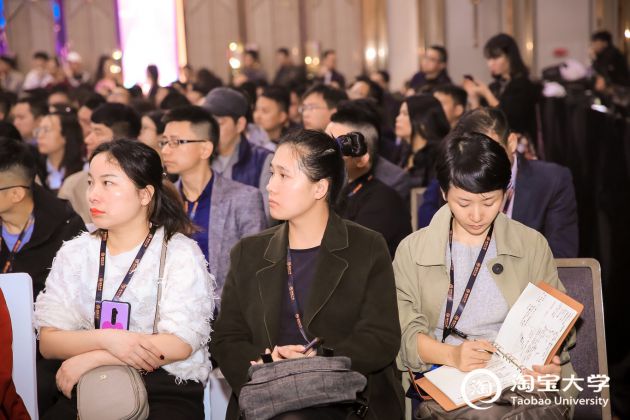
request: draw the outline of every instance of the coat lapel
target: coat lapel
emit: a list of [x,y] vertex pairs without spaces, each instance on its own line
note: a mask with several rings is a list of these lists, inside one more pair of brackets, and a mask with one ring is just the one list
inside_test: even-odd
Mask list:
[[281,304],[284,288],[287,287],[286,252],[288,241],[288,225],[284,222],[278,229],[272,237],[265,251],[264,259],[270,263],[256,272],[259,294],[262,302],[264,322],[269,342],[270,350],[277,341]]
[[527,225],[528,218],[527,211],[531,208],[532,200],[534,200],[534,187],[530,182],[532,178],[529,174],[531,167],[522,155],[518,154],[517,156],[518,162],[518,170],[517,175],[513,209],[511,218]]
[[213,171],[214,183],[212,190],[209,219],[208,240],[208,258],[211,272],[215,274],[218,273],[219,256],[223,242],[223,236],[225,224],[227,220],[227,214],[229,207],[229,202],[224,200],[224,187],[222,177],[215,171]]
[[313,285],[311,289],[309,297],[304,308],[304,323],[307,329],[313,320],[330,298],[337,287],[344,273],[348,267],[348,262],[343,258],[335,254],[336,251],[342,250],[348,247],[348,234],[346,225],[341,218],[331,211],[320,249],[320,253],[316,266]]

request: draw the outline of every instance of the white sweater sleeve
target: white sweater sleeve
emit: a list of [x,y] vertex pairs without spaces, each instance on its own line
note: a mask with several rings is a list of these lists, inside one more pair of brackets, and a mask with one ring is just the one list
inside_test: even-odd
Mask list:
[[85,317],[81,316],[80,309],[80,288],[82,284],[80,262],[82,256],[88,249],[89,234],[85,233],[80,236],[63,244],[53,261],[50,272],[46,280],[45,289],[38,295],[35,305],[34,327],[39,331],[43,327],[51,327],[64,330],[72,330],[89,329],[90,325],[86,325]]
[[210,324],[213,314],[215,303],[215,279],[207,270],[207,263],[201,251],[195,242],[175,235],[169,242],[165,267],[163,288],[160,306],[158,329],[159,333],[169,333],[175,335],[190,345],[194,353],[209,341],[211,329]]

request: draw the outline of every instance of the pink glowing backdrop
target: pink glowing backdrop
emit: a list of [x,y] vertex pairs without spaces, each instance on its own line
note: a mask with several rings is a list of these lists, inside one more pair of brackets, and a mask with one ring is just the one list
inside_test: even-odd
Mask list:
[[122,63],[124,74],[124,86],[130,87],[137,83],[144,88],[146,83],[146,66],[154,63],[159,69],[159,84],[165,86],[178,79],[176,8],[175,0],[117,0],[121,49],[123,53]]

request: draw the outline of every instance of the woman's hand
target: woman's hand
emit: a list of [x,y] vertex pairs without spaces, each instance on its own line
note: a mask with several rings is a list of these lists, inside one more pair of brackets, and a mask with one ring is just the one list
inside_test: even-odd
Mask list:
[[98,366],[94,353],[89,352],[72,357],[64,361],[56,374],[56,383],[57,387],[67,398],[71,398],[71,393],[73,388],[78,382],[82,375]]
[[466,372],[476,369],[484,368],[494,352],[496,351],[495,347],[488,341],[484,340],[477,340],[473,341],[465,341],[453,348],[452,359],[452,365],[461,371]]
[[164,357],[158,348],[149,340],[149,335],[122,330],[105,329],[107,330],[101,330],[103,335],[102,337],[103,347],[117,358],[128,365],[133,367],[138,370],[142,369],[148,372],[156,370],[160,365],[160,360],[164,360]]
[[550,375],[557,376],[559,381],[561,378],[561,362],[560,357],[556,355],[552,359],[550,364],[542,365],[533,365],[532,368],[534,370],[525,369],[523,372],[524,375],[528,375],[534,378],[535,384],[538,388],[543,388],[547,387],[549,383]]
[[[316,349],[311,349],[308,353],[304,354],[305,347],[302,345],[285,345],[287,346],[274,347],[273,351],[269,350],[268,348],[265,350],[265,354],[271,354],[273,361],[277,361],[281,360],[292,359],[307,357],[312,357],[316,355]],[[260,364],[264,362],[260,359],[256,361],[250,361],[251,365]]]

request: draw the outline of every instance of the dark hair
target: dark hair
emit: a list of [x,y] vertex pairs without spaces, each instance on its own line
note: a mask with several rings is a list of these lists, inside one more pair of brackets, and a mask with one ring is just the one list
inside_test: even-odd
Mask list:
[[130,107],[119,103],[105,103],[94,110],[91,116],[91,122],[98,124],[103,124],[112,130],[114,134],[114,140],[122,138],[137,138],[140,132],[141,126],[140,116]]
[[450,130],[450,126],[439,101],[431,95],[426,94],[407,97],[405,101],[408,107],[408,111],[412,129],[411,142],[417,134],[429,142],[437,142],[443,139],[447,135]]
[[451,186],[462,189],[468,192],[478,194],[498,190],[506,190],[511,178],[511,165],[505,149],[497,142],[482,133],[453,133],[442,144],[436,157],[436,176],[442,190],[446,194]]
[[591,41],[602,41],[607,43],[612,46],[612,36],[610,32],[605,30],[601,30],[603,31],[598,31],[592,34],[591,37]]
[[149,112],[156,110],[155,105],[150,99],[146,99],[143,97],[137,97],[131,99],[129,103],[130,107],[141,116]]
[[474,132],[484,134],[490,137],[495,132],[501,144],[507,145],[508,138],[510,130],[507,118],[504,112],[498,108],[483,107],[464,113],[452,131],[459,133],[469,133]]
[[7,121],[0,121],[0,137],[12,139],[22,141],[23,139],[21,135],[15,126],[11,123]]
[[362,82],[367,84],[369,88],[368,93],[368,97],[373,98],[376,102],[379,107],[383,105],[384,93],[383,88],[377,83],[371,80],[369,77],[363,75],[357,77],[353,84],[353,85],[357,83]]
[[165,123],[163,122],[164,114],[165,116],[165,111],[159,110],[155,110],[144,114],[144,115],[152,120],[156,127],[156,133],[159,135],[163,134],[163,133],[165,129]]
[[448,61],[448,54],[446,48],[442,46],[438,45],[432,45],[428,48],[435,51],[439,54],[441,62],[446,64]]
[[29,105],[29,109],[34,118],[38,118],[47,114],[48,112],[48,108],[46,102],[37,97],[26,97],[18,100],[15,104],[21,104],[21,103]]
[[101,95],[97,93],[92,93],[82,101],[81,106],[83,106],[93,111],[94,110],[106,102],[105,98]]
[[49,89],[48,96],[49,97],[54,94],[64,94],[67,98],[69,103],[73,100],[72,96],[68,87],[64,85],[56,85]]
[[153,224],[164,227],[166,240],[170,239],[175,233],[181,233],[187,235],[193,232],[193,225],[183,209],[181,198],[174,186],[164,178],[161,157],[154,149],[138,141],[123,139],[100,144],[94,151],[90,159],[90,163],[99,153],[108,153],[117,163],[139,190],[149,186],[154,187],[154,193],[148,209],[148,220]]
[[486,59],[493,58],[497,58],[503,55],[507,57],[510,67],[510,74],[512,78],[517,77],[528,77],[529,72],[522,59],[519,48],[515,40],[509,35],[501,33],[490,38],[484,46],[484,55]]
[[75,111],[66,106],[52,106],[50,115],[58,117],[60,124],[61,134],[65,141],[63,158],[60,166],[65,169],[64,178],[72,174],[81,171],[83,167],[83,149],[84,145],[83,138],[83,132]]
[[249,55],[255,62],[259,61],[259,52],[255,50],[251,49],[247,49],[244,53],[245,55]]
[[208,136],[213,145],[213,155],[218,154],[218,149],[220,134],[219,124],[214,117],[203,108],[198,106],[189,105],[187,106],[179,107],[172,109],[164,115],[162,120],[165,126],[166,125],[171,122],[189,122],[194,129],[206,131],[201,136]]
[[288,112],[290,105],[290,93],[288,89],[282,86],[271,85],[265,88],[260,96],[265,97],[274,101],[279,105],[281,111],[289,113]]
[[105,76],[105,72],[104,68],[103,68],[105,64],[110,57],[107,55],[102,55],[98,58],[98,62],[97,64],[95,77],[94,81],[97,82],[104,78]]
[[345,165],[342,156],[342,152],[338,143],[330,136],[320,131],[313,130],[297,129],[283,136],[278,143],[278,148],[285,144],[294,147],[297,152],[299,161],[299,166],[311,182],[317,182],[326,178],[329,182],[329,186],[327,199],[330,206],[336,204],[345,179]]
[[202,68],[197,71],[196,76],[196,82],[193,87],[195,91],[196,90],[203,93],[204,95],[211,91],[214,88],[223,86],[223,82],[221,78],[206,68]]
[[276,50],[276,52],[281,54],[288,58],[289,54],[290,56],[289,49],[285,47],[281,47]]
[[33,59],[41,59],[47,61],[51,58],[50,57],[48,53],[43,51],[38,51],[33,54]]
[[4,62],[8,65],[13,69],[16,69],[17,66],[16,59],[13,57],[6,55],[2,54],[4,55],[0,55],[0,61]]
[[327,49],[322,53],[322,57],[323,59],[327,58],[328,55],[332,54],[336,54],[336,51],[333,49]]
[[466,110],[468,96],[467,92],[462,88],[458,86],[450,84],[444,84],[435,87],[432,91],[432,93],[441,93],[450,96],[453,100],[455,104],[460,105]]
[[158,68],[155,64],[152,64],[148,65],[146,70],[149,77],[152,85],[156,85],[158,83],[159,73]]
[[384,70],[378,70],[377,73],[382,77],[384,82],[387,83],[391,82],[390,81],[390,75],[388,71]]
[[15,93],[7,91],[0,91],[0,113],[4,113],[4,119],[8,119],[7,118],[12,107],[17,101],[17,96]]
[[307,90],[302,96],[302,100],[313,94],[318,94],[322,96],[327,105],[328,109],[332,109],[337,108],[338,104],[343,101],[348,100],[348,95],[344,90],[333,87],[329,85],[320,84],[316,84]]
[[175,108],[184,106],[191,105],[189,100],[181,93],[175,90],[171,90],[164,98],[160,103],[159,108],[163,110],[169,110]]
[[374,163],[377,156],[381,122],[379,113],[377,108],[373,101],[365,99],[346,101],[340,103],[336,111],[331,117],[331,121],[335,123],[347,125],[351,127],[362,134],[366,143],[371,162]]
[[[126,89],[129,94],[130,98],[133,99],[143,98],[144,95],[141,87],[137,84],[134,85],[130,87],[131,88]],[[154,84],[151,88],[155,87],[154,91],[157,91],[157,86],[156,88]]]
[[17,139],[0,137],[0,172],[10,171],[17,172],[20,177],[22,177],[29,187],[33,184],[36,174],[37,163],[33,154],[26,143]]

